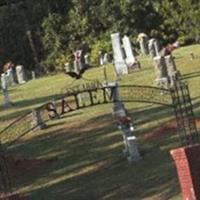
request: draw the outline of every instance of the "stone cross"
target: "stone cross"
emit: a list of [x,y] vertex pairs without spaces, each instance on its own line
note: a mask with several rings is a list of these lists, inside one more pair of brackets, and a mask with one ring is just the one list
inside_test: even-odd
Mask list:
[[19,84],[22,84],[26,82],[25,79],[24,67],[22,65],[18,65],[17,67],[16,65],[16,69],[17,79]]
[[117,76],[118,75],[128,74],[128,69],[124,59],[123,51],[121,46],[120,37],[119,33],[113,33],[112,35],[111,33],[111,38],[113,51],[114,57],[114,64]]

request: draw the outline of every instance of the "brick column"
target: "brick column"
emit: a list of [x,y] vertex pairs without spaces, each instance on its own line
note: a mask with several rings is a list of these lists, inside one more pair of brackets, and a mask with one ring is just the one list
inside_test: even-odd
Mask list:
[[180,184],[182,192],[183,200],[200,200],[200,145],[192,145],[194,146],[190,146],[176,149],[170,151],[171,155],[173,158],[175,162],[178,174]]

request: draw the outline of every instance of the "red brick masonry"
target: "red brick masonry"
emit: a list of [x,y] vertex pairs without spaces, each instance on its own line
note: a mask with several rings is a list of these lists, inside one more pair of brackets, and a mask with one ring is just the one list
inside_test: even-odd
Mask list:
[[183,200],[200,200],[200,145],[194,145],[192,146],[191,146],[180,148],[175,149],[170,151],[171,155],[173,158],[175,162],[177,170],[182,192]]

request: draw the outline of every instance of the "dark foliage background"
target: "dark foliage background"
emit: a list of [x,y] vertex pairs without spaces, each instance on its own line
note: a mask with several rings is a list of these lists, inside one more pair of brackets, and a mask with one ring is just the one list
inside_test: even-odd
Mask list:
[[69,60],[72,51],[77,48],[86,48],[91,50],[91,58],[94,63],[100,50],[111,51],[110,34],[116,32],[130,36],[135,47],[139,46],[136,41],[138,33],[144,32],[149,35],[153,34],[160,38],[163,45],[169,42],[173,42],[177,39],[183,44],[199,42],[200,22],[199,18],[200,14],[200,2],[197,0],[126,0],[56,0],[2,0],[0,3],[0,61],[1,71],[4,63],[11,60],[16,64],[20,63],[24,65],[26,69],[33,69],[39,72],[41,71],[46,72],[62,70],[63,64]]

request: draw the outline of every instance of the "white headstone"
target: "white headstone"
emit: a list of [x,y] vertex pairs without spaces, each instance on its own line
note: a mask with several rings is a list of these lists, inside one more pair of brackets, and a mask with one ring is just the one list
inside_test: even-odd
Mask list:
[[125,59],[128,66],[132,66],[133,65],[137,62],[132,50],[132,47],[129,37],[125,35],[122,40],[123,42],[123,46],[125,51],[126,59]]
[[1,86],[3,90],[7,90],[7,84],[6,75],[7,74],[3,73],[1,75]]
[[153,58],[160,55],[160,50],[158,42],[155,38],[153,38],[149,40],[149,42],[148,47],[150,56]]
[[33,80],[36,79],[36,75],[35,70],[34,72],[32,69],[31,74]]
[[24,67],[22,65],[18,65],[17,67],[16,65],[16,69],[17,79],[19,84],[22,84],[26,82],[25,79]]
[[108,53],[105,53],[103,57],[103,63],[106,64],[108,63]]
[[90,64],[89,54],[87,52],[84,56],[85,64],[88,65]]
[[144,55],[148,55],[149,51],[148,50],[148,36],[144,33],[140,33],[138,36],[137,41],[139,42],[141,54]]
[[7,107],[12,105],[11,102],[11,100],[7,89],[5,90],[3,90],[4,100],[4,106]]
[[11,68],[7,70],[7,80],[9,85],[15,85],[16,84],[14,78],[13,69]]
[[124,59],[122,47],[121,46],[120,37],[119,33],[113,33],[115,34],[111,34],[112,45],[114,57],[114,62],[115,68],[117,75],[128,74],[128,69]]
[[147,38],[143,38],[139,41],[141,54],[146,55],[148,55],[149,51],[148,52]]
[[6,74],[2,73],[4,74],[1,74],[1,85],[4,97],[4,106],[10,106],[11,104],[11,100],[7,89],[7,85]]

